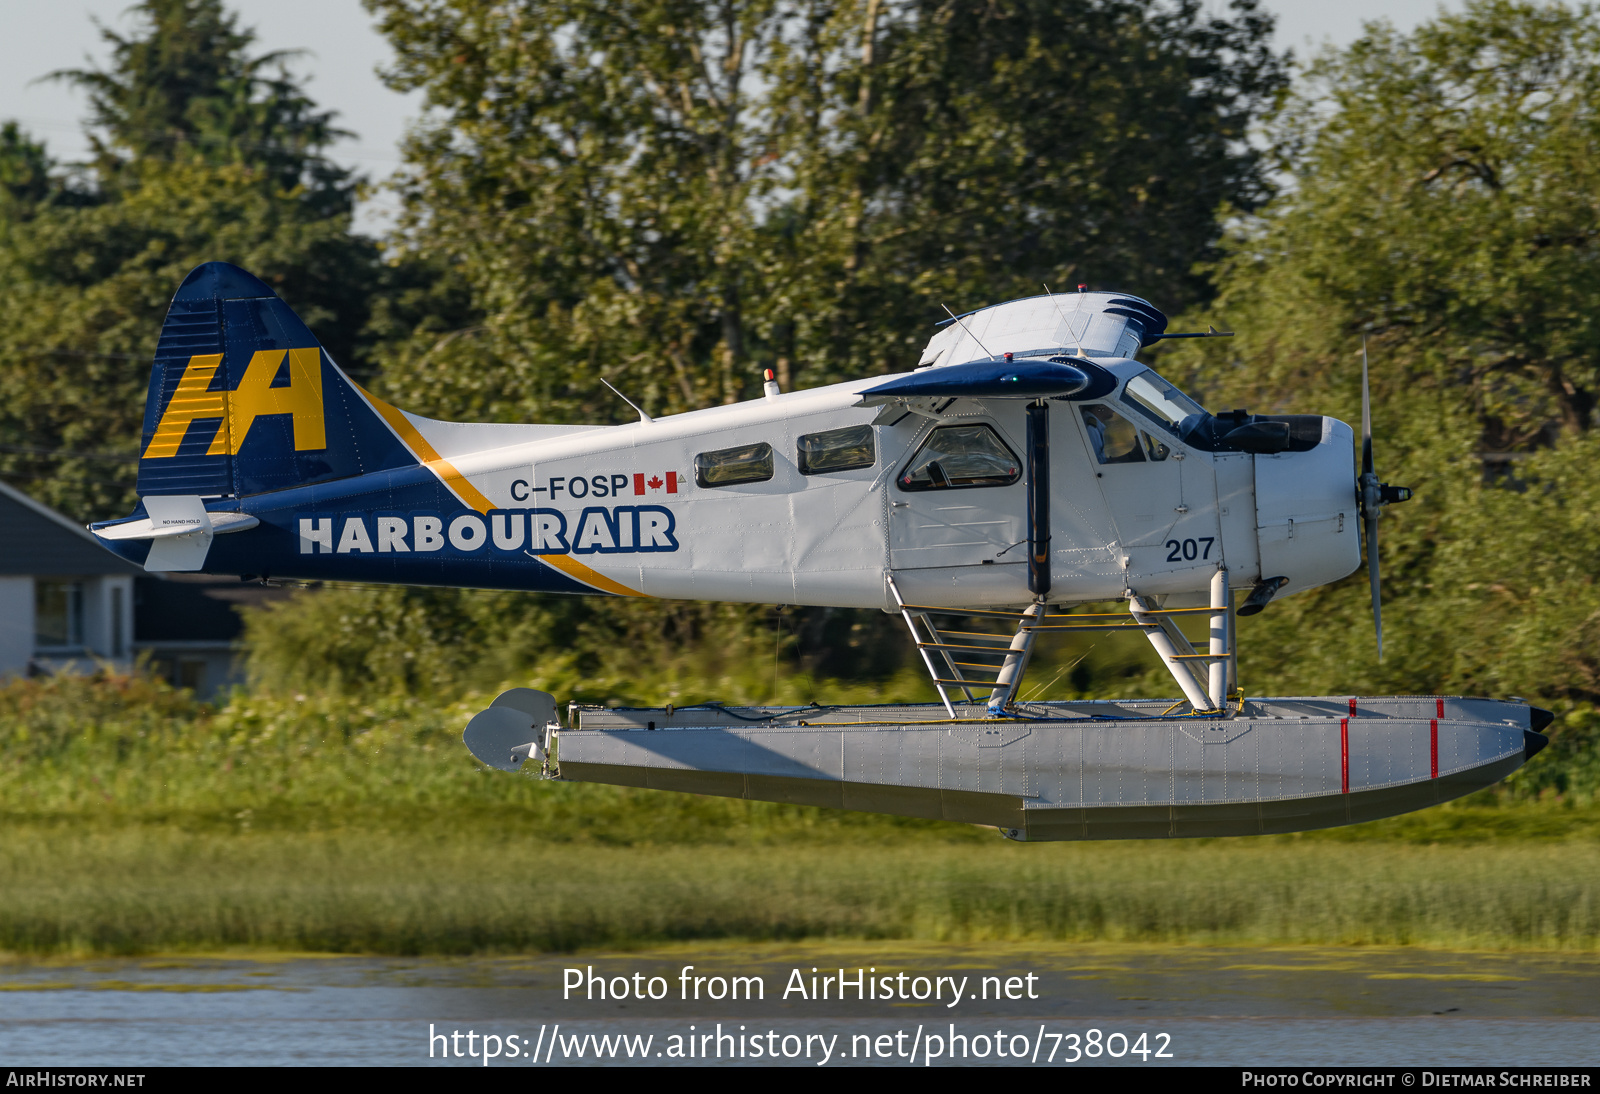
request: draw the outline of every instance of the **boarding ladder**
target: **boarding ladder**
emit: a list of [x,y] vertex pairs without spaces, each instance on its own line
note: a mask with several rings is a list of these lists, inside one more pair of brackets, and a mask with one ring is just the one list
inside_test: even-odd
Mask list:
[[[947,712],[956,718],[953,699],[985,703],[989,717],[1013,715],[1036,635],[1046,632],[1101,632],[1131,629],[1142,631],[1182,691],[1193,715],[1225,714],[1228,697],[1238,690],[1234,619],[1226,570],[1219,569],[1211,582],[1211,606],[1187,608],[1160,608],[1153,599],[1128,591],[1129,613],[1050,613],[1042,598],[1028,605],[1020,614],[1006,611],[911,604],[905,602],[891,574],[886,583]],[[933,617],[1017,619],[1015,635],[940,628]],[[1208,651],[1198,653],[1173,617],[1202,614],[1211,618]],[[982,700],[975,692],[988,692]]]

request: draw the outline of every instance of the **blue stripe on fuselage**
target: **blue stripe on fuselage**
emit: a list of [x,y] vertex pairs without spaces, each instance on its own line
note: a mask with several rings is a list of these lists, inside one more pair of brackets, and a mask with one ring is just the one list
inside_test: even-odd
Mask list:
[[[359,519],[371,539],[378,515],[436,513],[446,526],[459,514],[473,514],[426,467],[410,467],[209,504],[212,511],[240,511],[259,518],[261,524],[249,530],[215,536],[202,572],[214,574],[255,575],[288,579],[512,589],[582,595],[608,595],[571,578],[525,551],[502,551],[488,544],[471,551],[459,551],[448,542],[436,551],[326,553],[317,544],[312,553],[303,553],[300,520],[330,521],[335,546],[347,520]],[[104,547],[141,566],[148,554],[149,541],[101,540]]]

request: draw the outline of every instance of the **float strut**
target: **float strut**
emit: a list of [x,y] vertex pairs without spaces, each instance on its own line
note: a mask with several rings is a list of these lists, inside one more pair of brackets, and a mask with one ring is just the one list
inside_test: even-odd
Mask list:
[[991,717],[1003,713],[1013,702],[1030,658],[1035,635],[1035,625],[1044,618],[1046,607],[1042,597],[1025,609],[987,702],[987,712]]
[[1146,625],[1145,633],[1155,651],[1164,663],[1195,711],[1213,710],[1208,696],[1193,672],[1190,671],[1173,641],[1160,626],[1161,612],[1141,597],[1134,595],[1129,597],[1130,610],[1139,624]]
[[1210,656],[1208,677],[1210,704],[1213,709],[1225,708],[1227,700],[1232,654],[1230,639],[1231,602],[1228,570],[1220,567],[1212,577],[1210,589],[1210,600],[1209,651]]

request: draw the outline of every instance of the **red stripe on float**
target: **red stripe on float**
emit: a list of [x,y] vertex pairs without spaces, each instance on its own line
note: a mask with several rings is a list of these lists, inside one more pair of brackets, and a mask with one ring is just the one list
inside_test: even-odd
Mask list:
[[1430,778],[1438,778],[1438,719],[1430,720]]
[[1442,719],[1445,714],[1443,698],[1436,698],[1436,715]]
[[1349,714],[1351,718],[1357,716],[1357,701],[1355,697],[1351,697],[1349,700]]
[[1349,762],[1348,719],[1341,719],[1341,793],[1349,794]]

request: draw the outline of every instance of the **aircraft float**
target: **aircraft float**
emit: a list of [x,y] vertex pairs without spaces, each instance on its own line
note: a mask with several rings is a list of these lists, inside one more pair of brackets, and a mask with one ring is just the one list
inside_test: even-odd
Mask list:
[[[195,268],[175,294],[158,343],[145,413],[134,514],[89,527],[110,550],[153,571],[199,571],[254,579],[392,583],[872,609],[900,615],[940,698],[939,704],[615,709],[571,704],[564,722],[551,695],[524,687],[505,692],[467,725],[464,741],[481,762],[512,771],[531,761],[548,777],[989,824],[1016,841],[1236,835],[1319,828],[1392,815],[1460,796],[1500,781],[1542,749],[1551,714],[1522,702],[1454,696],[1247,697],[1238,687],[1234,617],[1353,573],[1365,550],[1380,648],[1377,530],[1382,508],[1411,494],[1376,477],[1365,375],[1359,472],[1351,427],[1328,416],[1211,413],[1135,358],[1141,348],[1175,335],[1154,305],[1126,293],[1049,293],[947,318],[910,371],[786,393],[770,378],[752,401],[609,426],[448,423],[398,410],[348,378],[273,289],[239,268],[215,261]],[[1039,635],[1139,630],[1182,692],[1179,700],[1024,701],[1020,688]],[[1201,617],[1208,635],[1198,650],[1178,624]],[[1121,600],[1126,613],[1073,610]]]

